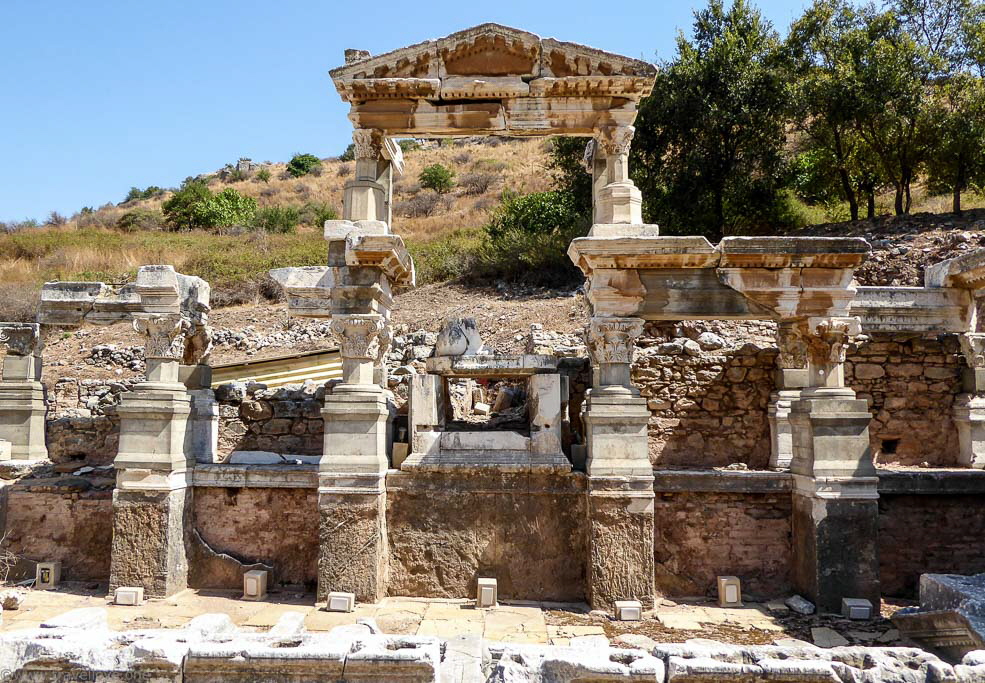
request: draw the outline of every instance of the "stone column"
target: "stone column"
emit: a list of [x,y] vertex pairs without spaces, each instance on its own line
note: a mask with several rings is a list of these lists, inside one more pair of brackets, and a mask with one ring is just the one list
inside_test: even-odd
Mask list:
[[812,318],[806,324],[804,335],[807,345],[808,386],[790,406],[793,449],[792,473],[794,480],[792,529],[794,554],[793,578],[796,589],[812,599],[820,611],[839,612],[842,597],[865,598],[878,605],[880,597],[877,536],[878,532],[878,479],[872,460],[868,432],[870,417],[867,401],[856,399],[853,390],[844,386],[843,366],[848,339],[860,331],[858,318]]
[[953,416],[959,439],[958,463],[962,466],[975,469],[985,469],[985,334],[977,333],[966,333],[959,336],[962,351],[967,365],[962,375],[964,393],[956,396],[953,408]]
[[637,318],[592,317],[588,332],[588,341],[593,360],[598,366],[599,385],[591,389],[585,403],[584,418],[588,453],[586,470],[588,475],[589,551],[588,600],[594,609],[611,609],[616,600],[639,600],[647,607],[652,606],[654,593],[654,500],[652,467],[648,454],[648,423],[650,414],[645,401],[631,384],[630,371],[635,339],[642,333],[643,321]]
[[44,388],[41,382],[42,361],[41,356],[42,342],[39,324],[1,323],[0,328],[0,344],[7,349],[2,364],[2,378],[0,382],[0,440],[10,442],[10,458],[15,460],[44,461],[48,459],[45,436],[45,422],[46,408],[44,398]]
[[626,125],[603,128],[598,137],[598,149],[604,154],[607,184],[596,192],[596,203],[595,222],[601,224],[642,224],[642,198],[639,190],[629,177],[628,162],[631,143],[635,131],[634,127]]
[[343,202],[343,218],[350,221],[365,220],[377,220],[390,224],[391,220],[392,174],[389,161],[385,157],[386,139],[382,130],[356,129],[353,133],[355,164],[355,173],[353,179],[345,183]]
[[179,359],[182,353],[183,333],[189,324],[177,313],[136,318],[134,328],[146,336],[147,379],[124,396],[118,409],[120,420],[119,451],[114,463],[118,475],[113,499],[114,515],[110,591],[120,586],[143,586],[148,597],[165,597],[187,588],[188,563],[185,546],[191,501],[190,477],[192,465],[186,449],[186,435],[191,403],[186,388],[179,380]]
[[376,602],[386,595],[388,545],[386,531],[385,479],[392,418],[388,393],[375,382],[374,367],[379,360],[388,331],[383,314],[345,314],[332,317],[332,330],[340,337],[344,380],[326,397],[323,412],[325,424],[325,446],[319,469],[320,542],[318,600],[324,600],[331,591],[353,592],[360,601]]
[[802,390],[808,386],[807,355],[807,344],[797,325],[790,323],[782,323],[778,326],[777,341],[779,350],[775,378],[776,391],[771,394],[768,409],[768,419],[771,435],[771,453],[769,465],[774,468],[790,468],[793,454],[792,429],[789,420],[791,402],[799,398]]

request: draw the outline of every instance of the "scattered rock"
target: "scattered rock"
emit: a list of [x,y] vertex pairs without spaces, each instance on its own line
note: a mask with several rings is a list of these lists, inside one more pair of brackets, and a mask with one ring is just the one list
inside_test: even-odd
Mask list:
[[785,605],[795,612],[802,615],[809,615],[815,613],[815,607],[813,603],[798,595],[793,595],[785,601]]
[[833,629],[826,627],[816,627],[811,628],[812,640],[816,646],[826,648],[837,647],[841,647],[849,645],[849,641]]

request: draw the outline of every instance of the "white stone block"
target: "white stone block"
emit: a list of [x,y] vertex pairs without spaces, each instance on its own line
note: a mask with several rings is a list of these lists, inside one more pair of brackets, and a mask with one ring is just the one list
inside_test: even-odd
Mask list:
[[717,581],[718,585],[719,605],[722,607],[738,607],[742,606],[741,591],[741,582],[737,577],[731,576],[720,576]]
[[42,590],[50,590],[56,588],[60,580],[60,574],[61,564],[59,560],[54,562],[41,562],[36,565],[36,574],[35,589]]
[[243,599],[255,601],[263,600],[267,596],[268,572],[264,570],[252,570],[244,573],[243,577],[244,587],[244,592]]
[[0,461],[6,461],[11,459],[11,442],[6,440],[0,439]]
[[871,619],[873,615],[873,605],[869,600],[856,598],[842,598],[842,616],[850,619],[861,620]]
[[493,578],[479,578],[477,581],[477,587],[476,608],[492,608],[497,606],[498,598],[498,587],[497,580]]
[[631,600],[627,601],[615,601],[615,618],[620,621],[640,621],[642,618],[642,605],[640,601]]
[[491,407],[488,403],[480,402],[476,402],[473,407],[473,413],[477,415],[487,415],[491,412]]
[[114,594],[114,604],[121,606],[138,606],[143,603],[144,595],[144,591],[143,587],[118,587]]
[[394,442],[392,448],[392,466],[395,468],[399,468],[407,457],[409,453],[409,443]]
[[328,597],[327,606],[327,611],[340,612],[353,612],[355,605],[355,597],[354,593],[340,592],[331,592]]

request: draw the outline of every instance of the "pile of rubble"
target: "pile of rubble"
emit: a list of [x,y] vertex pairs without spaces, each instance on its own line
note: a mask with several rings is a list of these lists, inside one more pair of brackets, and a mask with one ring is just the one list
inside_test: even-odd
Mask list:
[[268,347],[289,347],[334,337],[329,322],[292,319],[283,330],[269,333],[259,332],[253,325],[248,325],[240,330],[217,328],[213,330],[213,345],[228,347],[243,351],[250,355]]
[[951,665],[926,652],[912,648],[738,646],[698,639],[679,644],[642,643],[637,647],[611,647],[603,636],[574,637],[568,647],[503,643],[466,635],[445,641],[434,637],[384,635],[370,618],[353,625],[338,626],[327,633],[307,633],[302,612],[286,612],[268,632],[240,631],[225,614],[201,614],[183,628],[113,632],[108,627],[106,609],[85,607],[45,621],[40,628],[0,634],[0,667],[19,680],[49,680],[61,674],[103,680],[122,680],[141,675],[157,681],[254,680],[279,681],[454,681],[464,683],[551,682],[624,680],[654,683],[688,683],[700,681],[747,681],[859,683],[927,683],[943,681],[961,683],[985,680],[985,651],[970,652],[959,665]]
[[119,347],[115,344],[100,344],[92,347],[89,352],[89,357],[84,360],[85,364],[107,369],[126,369],[136,372],[145,372],[144,346],[125,346]]

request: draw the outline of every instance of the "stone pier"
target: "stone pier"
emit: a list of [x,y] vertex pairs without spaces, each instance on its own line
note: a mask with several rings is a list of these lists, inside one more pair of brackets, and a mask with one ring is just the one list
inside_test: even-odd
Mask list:
[[588,599],[594,609],[611,609],[616,600],[640,600],[645,607],[652,606],[654,594],[654,508],[653,473],[648,454],[648,423],[650,415],[646,403],[630,380],[630,369],[635,339],[642,333],[643,321],[637,318],[593,317],[589,325],[588,340],[593,362],[598,368],[599,383],[590,390],[583,413],[587,450],[589,532]]
[[6,350],[0,373],[0,440],[10,442],[10,458],[14,460],[35,461],[46,461],[48,457],[45,439],[45,415],[44,388],[41,382],[42,363],[41,358],[42,343],[39,324],[0,323],[0,343]]

